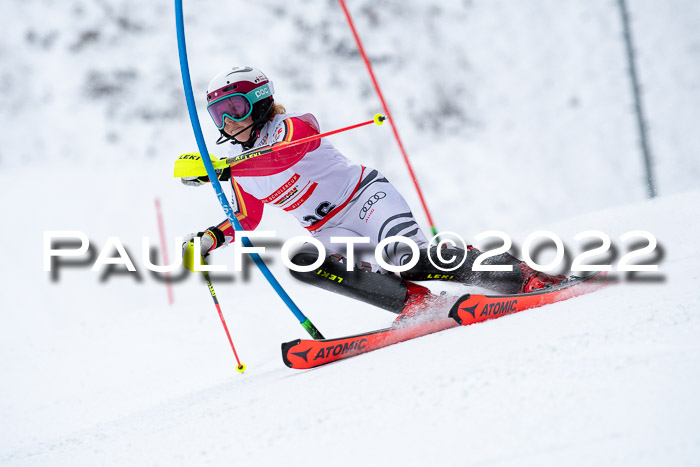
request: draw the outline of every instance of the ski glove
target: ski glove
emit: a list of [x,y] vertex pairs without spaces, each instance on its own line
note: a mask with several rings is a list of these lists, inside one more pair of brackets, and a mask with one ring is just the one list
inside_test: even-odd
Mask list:
[[[193,177],[180,177],[182,183],[187,186],[200,186],[210,182],[209,176],[203,175],[205,176]],[[220,181],[226,181],[230,180],[231,174],[230,168],[226,168],[224,169],[219,169],[215,170],[217,177]]]
[[[195,264],[206,264],[206,258],[210,252],[225,243],[225,237],[222,231],[215,227],[211,227],[205,231],[195,234],[191,234],[188,240],[183,243],[183,265],[192,272],[203,272],[194,270]],[[200,237],[200,251],[195,251],[194,241],[194,237]]]

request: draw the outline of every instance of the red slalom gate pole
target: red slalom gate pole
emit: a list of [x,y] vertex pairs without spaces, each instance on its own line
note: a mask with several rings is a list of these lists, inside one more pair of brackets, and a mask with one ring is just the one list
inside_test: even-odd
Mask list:
[[421,203],[428,220],[433,235],[437,236],[438,233],[422,192],[399,135],[390,111],[381,91],[377,80],[374,74],[369,60],[365,52],[362,44],[344,0],[339,0],[341,6],[344,12],[356,42],[361,55],[369,72],[372,82],[380,100],[384,111],[387,116],[396,140],[417,192]]
[[[155,201],[156,211],[160,237],[163,262],[165,265],[169,264],[166,245],[166,240],[163,217],[162,214],[160,200],[156,196]],[[174,297],[171,283],[170,282],[170,273],[166,271],[165,274],[169,305],[172,305],[174,302]]]
[[207,272],[203,272],[206,281],[211,295],[228,339],[236,360],[237,364],[236,369],[239,373],[243,373],[246,369],[246,365],[241,363],[234,345],[231,337],[226,323],[219,303],[217,298],[211,281],[209,276]]

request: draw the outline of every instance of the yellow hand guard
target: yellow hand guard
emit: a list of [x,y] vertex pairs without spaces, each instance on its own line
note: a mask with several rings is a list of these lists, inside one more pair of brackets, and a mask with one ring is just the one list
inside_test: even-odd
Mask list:
[[[175,162],[174,171],[174,177],[178,178],[185,177],[194,177],[207,176],[206,168],[199,153],[186,153],[179,156]],[[215,170],[227,168],[226,159],[220,160],[210,154],[209,156]]]

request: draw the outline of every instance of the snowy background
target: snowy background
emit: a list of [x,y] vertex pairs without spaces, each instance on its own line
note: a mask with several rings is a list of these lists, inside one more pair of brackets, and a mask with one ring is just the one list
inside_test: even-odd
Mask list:
[[[211,188],[190,189],[171,177],[174,159],[196,148],[186,111],[179,71],[172,2],[8,0],[0,3],[4,29],[0,47],[0,214],[4,235],[0,335],[0,465],[276,465],[280,463],[316,465],[700,465],[700,298],[697,272],[700,200],[700,3],[693,0],[629,0],[629,4],[659,199],[647,201],[619,10],[614,0],[438,1],[352,0],[348,3],[439,229],[459,232],[468,238],[491,228],[506,231],[518,246],[529,233],[542,227],[556,232],[576,254],[575,233],[596,228],[610,235],[619,254],[630,247],[618,237],[629,230],[646,229],[658,237],[660,274],[621,279],[620,285],[576,300],[466,328],[455,329],[304,373],[284,367],[278,344],[306,335],[257,271],[217,277],[214,284],[247,372],[239,376],[205,284],[189,275],[175,285],[175,304],[169,307],[164,284],[143,268],[141,237],[158,238],[154,199],[161,199],[172,258],[176,237],[224,219]],[[259,67],[274,81],[277,99],[291,111],[314,112],[325,131],[368,119],[381,108],[337,1],[260,2],[185,2],[188,53],[200,116],[211,153],[223,154],[204,108],[204,90],[212,75],[236,63]],[[339,336],[388,326],[393,315],[299,285],[282,269],[275,249],[265,256],[287,291],[326,336]],[[372,126],[332,137],[332,142],[350,158],[380,170],[403,192],[426,229],[427,224],[389,128]],[[92,254],[53,274],[42,271],[44,230],[81,230],[91,238]],[[110,236],[119,236],[140,272],[88,269]],[[305,233],[288,215],[268,209],[260,229],[277,230],[281,239]],[[231,265],[231,251],[222,250],[215,262]]]

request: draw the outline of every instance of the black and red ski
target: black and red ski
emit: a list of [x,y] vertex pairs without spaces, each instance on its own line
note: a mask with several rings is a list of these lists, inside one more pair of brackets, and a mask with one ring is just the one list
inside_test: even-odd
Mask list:
[[503,295],[489,295],[467,294],[455,302],[448,315],[461,325],[468,325],[496,318],[528,309],[554,303],[565,300],[600,289],[606,285],[605,279],[606,273],[602,272],[583,278],[575,277],[559,285],[539,291],[525,294]]
[[300,339],[282,344],[282,354],[284,362],[288,367],[298,369],[307,369],[381,348],[400,342],[458,326],[457,322],[453,318],[444,317],[418,324],[398,327],[392,327],[351,336],[332,339],[313,340]]
[[599,273],[585,278],[574,278],[559,286],[533,293],[509,295],[489,295],[467,294],[456,299],[447,316],[443,314],[439,315],[422,314],[413,319],[388,328],[356,335],[331,339],[314,340],[308,339],[299,339],[282,344],[282,354],[284,362],[288,367],[296,369],[307,369],[375,350],[397,343],[458,326],[472,324],[515,313],[520,311],[561,301],[596,290],[604,286],[604,273]]

